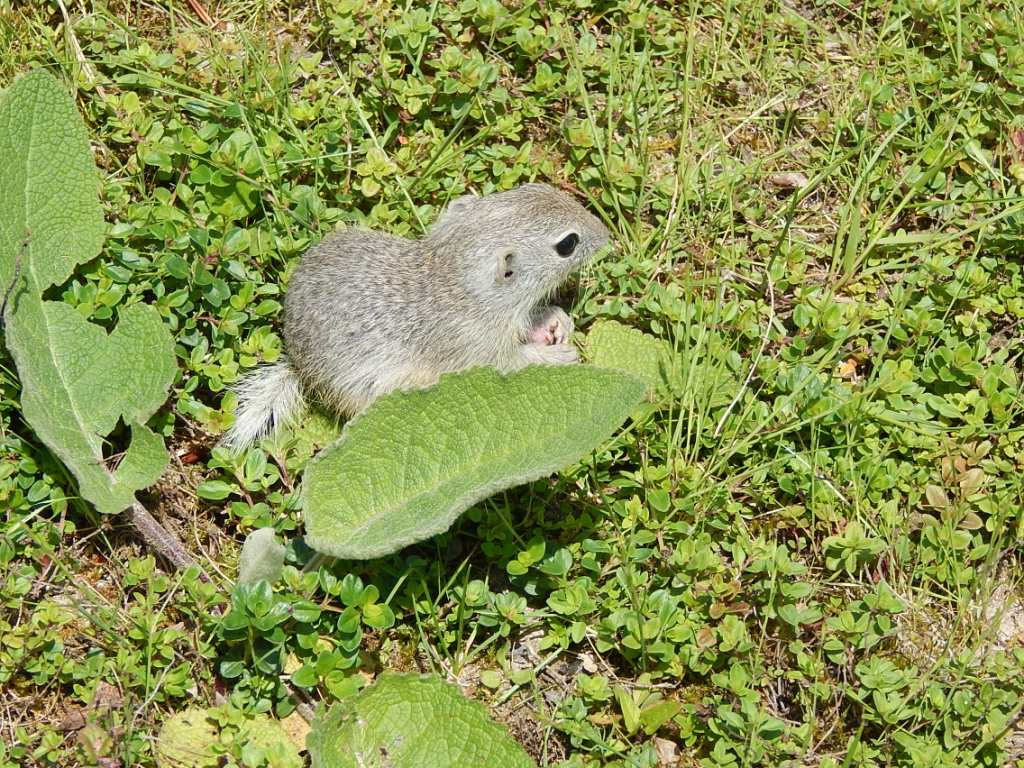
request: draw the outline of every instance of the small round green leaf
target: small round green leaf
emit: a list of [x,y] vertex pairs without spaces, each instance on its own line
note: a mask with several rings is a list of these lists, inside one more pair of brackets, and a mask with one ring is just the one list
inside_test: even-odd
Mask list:
[[670,391],[673,383],[672,348],[667,342],[630,326],[610,320],[601,320],[593,325],[586,338],[586,352],[588,360],[596,366],[624,371],[640,378],[647,384],[650,391],[660,393]]
[[233,486],[221,480],[209,480],[201,483],[196,487],[196,492],[199,497],[208,500],[217,501],[225,499],[230,495],[234,488]]

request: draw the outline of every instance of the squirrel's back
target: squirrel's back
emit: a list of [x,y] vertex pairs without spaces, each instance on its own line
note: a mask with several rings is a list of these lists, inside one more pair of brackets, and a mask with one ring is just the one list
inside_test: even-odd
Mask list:
[[[373,378],[367,375],[367,363],[381,371],[408,365],[402,354],[423,332],[424,314],[431,301],[429,281],[423,279],[422,255],[415,242],[400,237],[358,229],[350,229],[330,235],[304,255],[290,281],[285,300],[284,338],[289,360],[306,386],[343,413],[358,410],[374,395]],[[343,390],[351,394],[343,399],[336,394]]]

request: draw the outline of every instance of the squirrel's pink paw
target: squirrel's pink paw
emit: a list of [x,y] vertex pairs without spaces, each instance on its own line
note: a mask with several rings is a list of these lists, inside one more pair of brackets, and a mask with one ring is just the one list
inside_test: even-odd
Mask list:
[[571,318],[560,307],[549,307],[538,316],[528,335],[528,340],[532,343],[552,346],[566,344],[574,328]]

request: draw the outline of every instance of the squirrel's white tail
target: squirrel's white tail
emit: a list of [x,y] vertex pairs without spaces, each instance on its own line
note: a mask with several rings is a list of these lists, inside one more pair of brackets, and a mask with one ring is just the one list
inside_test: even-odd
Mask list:
[[238,399],[234,424],[225,434],[220,442],[235,452],[240,452],[256,441],[274,432],[278,427],[290,423],[305,406],[299,381],[286,359],[272,365],[262,366],[244,377],[235,388]]

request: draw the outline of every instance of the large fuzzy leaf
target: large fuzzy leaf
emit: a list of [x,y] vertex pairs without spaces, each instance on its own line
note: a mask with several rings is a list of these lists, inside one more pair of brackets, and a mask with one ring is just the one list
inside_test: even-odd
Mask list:
[[446,530],[465,509],[495,492],[548,475],[580,459],[618,428],[643,396],[644,383],[623,373],[584,366],[533,366],[505,377],[485,368],[445,376],[438,385],[427,390],[393,394],[382,399],[347,426],[341,438],[307,466],[303,488],[307,541],[313,548],[338,557],[369,558],[382,556]]
[[279,578],[283,568],[286,552],[286,548],[277,541],[275,530],[271,527],[265,527],[253,531],[247,535],[240,554],[238,584],[251,584],[262,579],[272,583]]
[[670,391],[674,383],[672,368],[672,348],[667,342],[635,328],[610,320],[601,320],[593,325],[587,334],[586,343],[587,359],[596,366],[625,371],[644,380],[654,395],[662,395]]
[[[95,258],[102,244],[104,223],[98,197],[98,182],[84,125],[64,87],[42,70],[21,77],[0,97],[0,287],[12,287],[5,313],[5,341],[15,361],[22,384],[22,414],[45,444],[69,467],[78,480],[82,495],[104,513],[120,512],[134,502],[134,492],[156,481],[168,459],[162,440],[145,426],[145,421],[163,403],[175,369],[172,341],[155,308],[138,305],[125,308],[113,333],[89,322],[66,303],[42,300],[44,290],[67,279],[77,264]],[[122,456],[104,459],[104,440],[121,418],[131,429],[131,443]]]
[[253,760],[252,764],[272,768],[302,768],[304,762],[296,745],[292,743],[282,723],[263,714],[244,714],[227,706],[208,709],[192,708],[174,714],[165,719],[154,744],[154,758],[158,768],[217,768],[224,765],[237,765],[229,757],[241,754]]
[[535,768],[535,764],[505,730],[491,720],[481,704],[464,697],[458,689],[436,678],[414,675],[386,674],[371,686],[351,699],[343,700],[317,718],[306,740],[314,768],[385,768],[389,766],[419,766],[439,768]]

